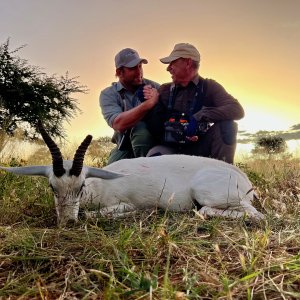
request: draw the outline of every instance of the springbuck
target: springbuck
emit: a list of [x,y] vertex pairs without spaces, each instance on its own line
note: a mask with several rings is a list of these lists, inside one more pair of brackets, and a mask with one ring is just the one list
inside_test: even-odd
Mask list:
[[77,149],[73,160],[63,160],[61,151],[39,122],[38,128],[52,155],[52,165],[16,167],[0,167],[3,170],[17,174],[43,176],[48,178],[49,184],[53,191],[58,221],[58,225],[65,226],[68,221],[77,221],[80,206],[88,210],[97,208],[96,213],[103,216],[118,217],[139,210],[158,208],[173,211],[187,211],[196,208],[200,208],[200,213],[204,215],[213,216],[217,215],[232,218],[239,218],[246,215],[255,219],[264,219],[263,215],[254,208],[251,203],[254,197],[253,187],[246,175],[239,168],[222,161],[208,158],[184,155],[167,155],[152,157],[143,157],[131,159],[126,159],[115,162],[103,168],[88,167],[83,165],[85,153],[92,140],[92,136],[88,135]]

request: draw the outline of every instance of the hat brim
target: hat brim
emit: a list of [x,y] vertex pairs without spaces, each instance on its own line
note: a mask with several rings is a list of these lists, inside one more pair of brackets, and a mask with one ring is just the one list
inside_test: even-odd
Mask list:
[[140,58],[136,59],[125,65],[123,66],[126,67],[131,68],[136,66],[141,63],[147,64],[149,62],[145,59],[143,58]]
[[160,61],[165,64],[168,64],[180,58],[180,56],[169,56],[167,57],[161,58]]

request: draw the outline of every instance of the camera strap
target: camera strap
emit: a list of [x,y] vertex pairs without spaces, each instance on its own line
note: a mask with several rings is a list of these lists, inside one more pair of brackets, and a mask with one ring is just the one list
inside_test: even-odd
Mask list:
[[177,93],[177,85],[176,85],[172,87],[172,84],[170,88],[170,93],[168,101],[168,113],[170,113],[173,108],[175,100],[175,96]]
[[[118,143],[117,138],[114,138],[118,145],[118,150],[123,150],[121,151],[132,149],[132,147],[130,137],[131,129],[133,128],[129,128],[122,133],[116,133],[113,135],[120,136],[119,141]],[[123,112],[127,111],[128,109],[128,104],[125,96],[126,90],[123,88],[119,91],[118,92],[121,98],[121,105]],[[134,103],[137,103],[136,99],[134,97],[131,105],[135,107]],[[140,97],[141,91],[138,91],[139,94],[137,95],[141,103]],[[142,84],[140,88],[141,88],[146,84]]]
[[127,111],[127,105],[125,97],[125,89],[123,89],[118,92],[122,100],[122,107],[123,111]]
[[[122,134],[118,144],[118,150],[124,151],[125,150],[129,150],[131,147],[130,135],[131,129],[126,129]],[[123,89],[119,91],[118,92],[122,100],[122,102],[121,103],[123,112],[127,111],[128,109],[125,96],[125,89]]]
[[[189,116],[194,115],[196,109],[198,112],[202,108],[205,95],[206,91],[206,80],[201,78],[200,78],[198,83],[196,86],[196,91],[192,102],[189,108]],[[176,95],[178,90],[178,86],[177,85],[173,86],[173,88],[171,84],[169,99],[168,100],[168,105],[167,110],[169,117],[174,107]]]

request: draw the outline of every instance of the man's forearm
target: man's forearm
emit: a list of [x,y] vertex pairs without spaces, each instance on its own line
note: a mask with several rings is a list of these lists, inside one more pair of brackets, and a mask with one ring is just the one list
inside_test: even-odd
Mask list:
[[129,128],[130,128],[136,125],[139,121],[143,119],[143,118],[149,111],[152,107],[148,101],[144,102],[138,106],[131,109],[123,112],[118,115],[113,122],[113,129],[117,131],[122,132]]
[[155,106],[158,101],[159,96],[158,91],[150,86],[145,86],[143,91],[144,95],[145,101],[143,102],[139,105],[127,111],[125,111],[121,113],[117,116],[113,122],[113,126],[112,126],[114,130],[121,132],[125,131],[125,130],[134,126]]

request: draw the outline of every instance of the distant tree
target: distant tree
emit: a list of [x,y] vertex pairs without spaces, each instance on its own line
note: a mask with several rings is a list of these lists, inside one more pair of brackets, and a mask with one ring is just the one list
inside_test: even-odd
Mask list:
[[285,141],[282,137],[276,136],[262,136],[264,137],[259,137],[255,143],[255,147],[252,151],[253,154],[266,154],[268,155],[284,153],[287,149],[287,145]]
[[101,137],[97,139],[92,141],[87,151],[87,156],[92,159],[91,160],[91,164],[98,167],[103,167],[106,165],[108,157],[111,151],[115,146],[111,141],[111,137]]
[[23,46],[11,51],[9,48],[9,38],[6,42],[0,45],[0,131],[10,135],[14,134],[19,127],[24,131],[25,137],[31,138],[35,137],[35,128],[38,120],[41,119],[50,134],[55,137],[64,137],[63,125],[63,121],[68,120],[76,115],[79,110],[77,104],[77,100],[70,96],[74,93],[84,93],[87,91],[85,86],[80,85],[76,78],[69,78],[68,73],[64,76],[58,77],[54,75],[49,76],[42,72],[39,67],[29,65],[27,61],[17,56],[17,52],[25,46]]

